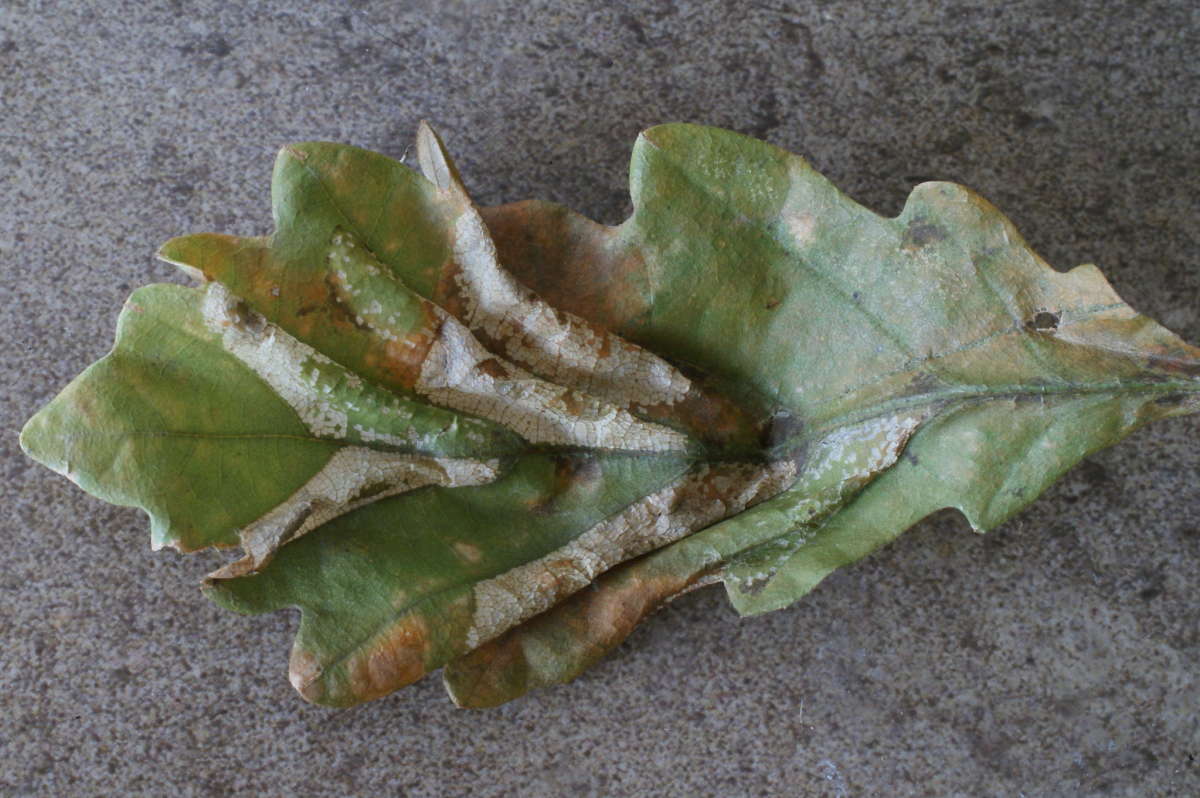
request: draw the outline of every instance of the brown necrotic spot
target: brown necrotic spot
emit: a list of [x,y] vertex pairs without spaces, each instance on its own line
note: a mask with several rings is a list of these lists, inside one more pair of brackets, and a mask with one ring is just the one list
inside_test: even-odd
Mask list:
[[[680,572],[656,568],[652,561],[638,559],[619,566],[597,580],[593,589],[579,591],[548,612],[479,647],[449,665],[448,674],[455,701],[463,706],[490,707],[523,694],[530,688],[573,679],[622,642],[642,619],[676,596],[709,582],[712,570],[701,568]],[[553,638],[552,654],[529,658],[530,651],[543,652],[542,641]]]
[[495,358],[489,358],[479,362],[476,367],[479,371],[495,379],[502,380],[507,379],[511,376],[509,371],[502,362]]
[[[553,613],[573,631],[575,649],[579,652],[575,673],[581,672],[624,640],[642,620],[674,597],[705,583],[708,572],[702,569],[687,573],[657,572],[643,560],[636,560],[597,580],[596,589],[578,592]],[[521,632],[519,627],[515,632],[500,638],[501,646]]]
[[425,663],[430,646],[429,631],[423,618],[414,614],[409,614],[399,620],[372,641],[369,649],[356,656],[348,665],[348,676],[352,692],[357,700],[367,700],[381,696],[419,680],[427,673]]
[[253,310],[246,301],[237,301],[230,308],[233,323],[240,328],[252,333],[259,332],[264,329],[267,323],[265,318]]
[[586,455],[562,455],[555,458],[553,479],[548,490],[541,494],[531,506],[530,511],[539,514],[553,513],[558,499],[569,491],[593,492],[602,485],[603,470],[594,457]]
[[[331,324],[341,328],[354,328],[353,320],[345,317],[344,309],[331,306],[331,287],[324,277],[294,275],[286,285],[286,290],[281,291],[280,313],[268,313],[269,307],[261,302],[258,309],[289,332],[304,340]],[[295,308],[290,314],[292,318],[287,318],[288,308]]]
[[566,389],[557,398],[558,402],[568,415],[579,416],[586,407],[585,397],[577,391]]
[[750,412],[708,385],[701,385],[698,378],[689,373],[692,382],[691,387],[683,399],[672,404],[662,404],[637,407],[638,414],[645,419],[682,429],[695,438],[719,449],[756,450],[760,447],[769,417],[761,414],[757,419]]
[[919,396],[932,393],[939,389],[943,383],[938,377],[928,372],[916,372],[899,394],[902,397]]
[[1039,331],[1048,331],[1057,329],[1060,318],[1060,314],[1047,311],[1041,311],[1034,315],[1025,325],[1029,329]]
[[424,323],[414,331],[402,336],[385,339],[377,337],[376,347],[382,349],[382,355],[378,362],[379,367],[403,387],[411,389],[417,383],[427,356],[441,330],[442,320],[431,303],[423,303],[424,315]]
[[785,410],[781,410],[773,415],[763,429],[762,443],[764,448],[771,449],[796,437],[803,431],[804,423],[798,416]]
[[902,245],[903,249],[914,250],[919,249],[931,244],[944,240],[946,236],[945,230],[939,226],[922,219],[913,219],[908,225],[904,233]]
[[641,288],[646,272],[638,252],[617,246],[620,229],[598,224],[560,206],[544,202],[528,201],[480,210],[495,244],[500,262],[518,281],[531,289],[550,305],[620,334],[627,334],[626,323],[638,318],[648,309],[647,300]]
[[378,482],[365,485],[350,499],[350,503],[362,501],[378,495],[395,487],[393,483],[387,482]]
[[1181,404],[1189,397],[1182,393],[1172,393],[1155,399],[1155,404],[1165,407],[1170,407]]
[[1188,360],[1170,356],[1158,357],[1152,357],[1146,358],[1146,365],[1150,368],[1164,371],[1174,374],[1192,377],[1200,377],[1200,360]]
[[434,293],[433,300],[449,314],[463,323],[468,323],[468,313],[466,300],[462,293],[460,275],[462,270],[458,263],[451,257],[445,261],[440,269]]
[[[592,329],[597,335],[600,341],[599,347],[596,353],[597,357],[602,360],[608,358],[612,350],[613,337],[604,334],[602,329],[592,324]],[[622,345],[628,350],[632,350],[636,348],[627,342],[622,341]]]
[[341,282],[335,274],[331,272],[325,275],[326,293],[324,305],[330,321],[337,326],[355,328],[361,331],[369,331],[370,327],[350,308],[342,302],[340,294],[343,289]]

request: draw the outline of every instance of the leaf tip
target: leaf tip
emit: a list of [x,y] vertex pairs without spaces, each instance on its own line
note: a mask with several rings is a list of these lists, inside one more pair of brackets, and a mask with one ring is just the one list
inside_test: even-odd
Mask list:
[[231,264],[236,262],[246,249],[248,254],[253,254],[253,243],[259,239],[245,239],[237,236],[214,233],[198,233],[171,238],[160,247],[155,255],[158,259],[171,264],[199,282],[206,282],[214,279]]
[[511,635],[490,642],[447,664],[442,673],[443,686],[452,703],[459,709],[484,709],[493,708],[520,697],[537,685],[527,683],[532,671],[524,656],[525,652]]
[[72,423],[70,403],[71,386],[68,386],[27,420],[18,433],[18,444],[24,454],[44,466],[78,483],[78,474],[73,473],[72,454],[76,440],[77,431]]
[[293,648],[289,661],[288,678],[292,686],[306,702],[316,704],[328,704],[328,697],[321,678],[323,668],[315,655],[297,644]]
[[156,254],[157,258],[176,267],[192,278],[198,281],[204,281],[206,277],[201,265],[204,261],[199,255],[199,249],[195,240],[198,236],[192,235],[173,237],[160,246]]
[[422,174],[440,190],[447,190],[454,186],[461,186],[461,178],[441,138],[428,121],[423,120],[419,123],[416,139],[418,162]]
[[43,447],[46,440],[44,433],[45,421],[45,416],[48,406],[41,409],[26,421],[18,434],[18,441],[20,448],[25,455],[42,464],[53,468]]
[[279,153],[279,158],[292,158],[301,162],[306,161],[309,154],[303,145],[287,145],[282,147]]

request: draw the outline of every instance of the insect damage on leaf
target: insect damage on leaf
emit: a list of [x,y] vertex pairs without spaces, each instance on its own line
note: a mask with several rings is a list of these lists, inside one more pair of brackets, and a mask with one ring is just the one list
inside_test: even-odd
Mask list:
[[267,239],[200,234],[170,240],[159,255],[202,281],[201,287],[150,286],[137,290],[120,319],[115,347],[30,420],[21,434],[26,452],[103,499],[147,510],[156,547],[242,546],[245,556],[208,576],[206,595],[240,613],[299,607],[302,619],[291,659],[291,681],[308,700],[342,706],[385,695],[441,667],[452,699],[463,706],[491,706],[575,677],[623,640],[643,617],[680,593],[720,580],[742,614],[779,609],[799,599],[834,569],[863,557],[938,508],[955,507],[981,532],[1010,518],[1080,459],[1153,420],[1200,410],[1200,352],[1123,304],[1093,265],[1059,273],[1040,260],[998,210],[965,188],[944,182],[919,185],[897,218],[883,218],[850,201],[799,157],[729,131],[670,124],[643,132],[633,149],[631,218],[616,227],[601,226],[558,205],[535,201],[478,209],[436,133],[422,124],[416,146],[421,175],[380,155],[327,142],[290,145],[277,158],[272,191],[276,232]]

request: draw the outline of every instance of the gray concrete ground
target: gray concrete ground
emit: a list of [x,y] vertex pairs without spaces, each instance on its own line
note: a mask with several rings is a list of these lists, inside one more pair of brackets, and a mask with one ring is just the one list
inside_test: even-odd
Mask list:
[[1038,250],[1059,267],[1097,261],[1126,300],[1194,341],[1200,340],[1200,9],[1188,2],[713,2],[262,3],[3,0],[0,4],[0,293],[4,536],[0,573],[0,790],[5,795],[438,795],[1191,796],[1200,794],[1200,526],[1198,418],[1163,423],[1087,461],[1015,521],[987,537],[973,536],[953,513],[936,516],[869,560],[835,575],[797,607],[739,621],[716,589],[691,594],[651,620],[613,656],[575,683],[484,714],[453,709],[436,678],[368,706],[337,712],[303,704],[284,678],[294,614],[247,619],[212,608],[195,589],[214,559],[150,552],[144,516],[102,504],[20,455],[15,434],[23,420],[109,346],[116,311],[135,285],[178,278],[151,254],[170,235],[206,229],[253,235],[269,230],[268,181],[274,150],[288,141],[330,138],[400,156],[422,116],[438,123],[478,198],[485,204],[533,196],[559,200],[610,223],[627,213],[626,164],[636,131],[657,122],[689,119],[745,131],[804,154],[862,203],[894,214],[912,184],[933,176],[969,184],[1008,212]]

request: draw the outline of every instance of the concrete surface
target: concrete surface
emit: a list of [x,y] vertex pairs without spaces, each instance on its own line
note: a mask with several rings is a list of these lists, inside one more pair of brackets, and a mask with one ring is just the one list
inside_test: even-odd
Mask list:
[[294,615],[246,619],[210,607],[195,587],[214,559],[151,553],[142,515],[102,504],[20,455],[15,434],[22,421],[109,346],[116,311],[135,285],[178,278],[151,254],[170,235],[206,229],[253,235],[269,230],[268,181],[274,150],[286,142],[322,137],[402,155],[420,117],[437,122],[481,202],[537,197],[560,200],[610,223],[625,215],[627,154],[638,129],[668,120],[700,121],[748,132],[804,154],[861,202],[894,214],[911,185],[930,176],[963,181],[1000,205],[1053,264],[1098,261],[1128,301],[1194,341],[1200,340],[1200,10],[1191,2],[793,2],[608,4],[595,2],[258,3],[4,0],[0,8],[0,212],[4,553],[0,561],[0,793],[7,795],[438,795],[1191,796],[1200,794],[1200,575],[1199,418],[1167,422],[1089,460],[1007,527],[981,539],[949,512],[924,523],[887,550],[831,578],[797,607],[763,617],[738,621],[718,590],[699,591],[654,617],[618,653],[575,683],[484,714],[454,710],[435,677],[388,699],[340,713],[303,704],[284,678]]

